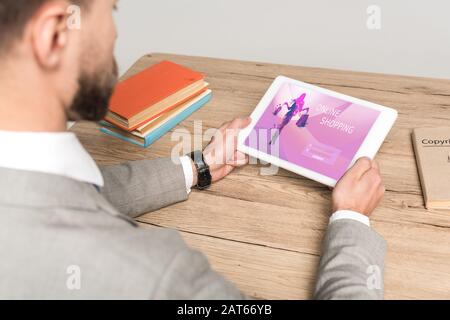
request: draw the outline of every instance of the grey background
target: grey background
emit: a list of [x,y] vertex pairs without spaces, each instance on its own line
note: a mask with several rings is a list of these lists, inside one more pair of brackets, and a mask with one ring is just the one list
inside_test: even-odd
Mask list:
[[[125,71],[137,59],[146,53],[163,52],[298,65],[384,73],[445,78],[450,78],[450,0],[379,0],[375,1],[359,0],[192,0],[121,0],[116,17],[119,34],[116,52],[121,71]],[[368,17],[367,7],[374,4],[381,7],[381,30],[369,30],[366,25]]]

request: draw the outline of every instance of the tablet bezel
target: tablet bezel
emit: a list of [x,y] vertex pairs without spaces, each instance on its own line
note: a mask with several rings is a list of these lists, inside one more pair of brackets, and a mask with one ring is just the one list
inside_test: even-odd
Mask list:
[[396,110],[377,104],[332,91],[283,76],[278,76],[270,87],[251,115],[251,124],[240,132],[238,142],[238,150],[251,156],[311,179],[331,187],[335,187],[337,180],[313,171],[253,148],[246,146],[245,141],[252,131],[283,84],[290,83],[314,91],[369,108],[380,111],[380,114],[375,122],[346,170],[352,166],[360,157],[368,157],[373,159],[396,121],[398,114]]

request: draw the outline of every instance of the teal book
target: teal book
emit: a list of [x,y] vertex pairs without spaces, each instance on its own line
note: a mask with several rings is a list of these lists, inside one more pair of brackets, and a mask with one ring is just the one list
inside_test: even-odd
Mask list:
[[171,130],[181,122],[183,121],[196,111],[198,110],[211,100],[212,96],[211,91],[209,93],[193,104],[185,109],[181,112],[169,120],[153,130],[147,135],[143,138],[136,137],[129,133],[125,132],[111,124],[107,122],[103,121],[100,123],[103,127],[100,128],[100,131],[104,133],[142,147],[147,148]]

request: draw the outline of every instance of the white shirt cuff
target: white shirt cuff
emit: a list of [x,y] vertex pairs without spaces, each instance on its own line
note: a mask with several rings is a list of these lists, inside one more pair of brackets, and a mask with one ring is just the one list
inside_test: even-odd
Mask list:
[[184,156],[180,158],[180,162],[182,166],[185,178],[186,190],[189,195],[191,193],[191,189],[193,182],[193,173],[191,159],[189,156]]
[[331,216],[330,220],[330,224],[338,220],[347,219],[354,220],[364,224],[369,227],[370,227],[370,221],[368,217],[364,215],[354,211],[346,210],[341,210],[336,212]]

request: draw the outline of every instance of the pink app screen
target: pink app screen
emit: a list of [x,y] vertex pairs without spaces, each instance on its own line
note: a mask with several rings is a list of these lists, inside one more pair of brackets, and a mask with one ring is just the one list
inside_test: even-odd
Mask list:
[[379,116],[380,111],[346,101],[289,83],[285,83],[281,87],[257,123],[252,133],[245,141],[245,145],[276,156],[281,159],[318,173],[338,181],[343,175]]

